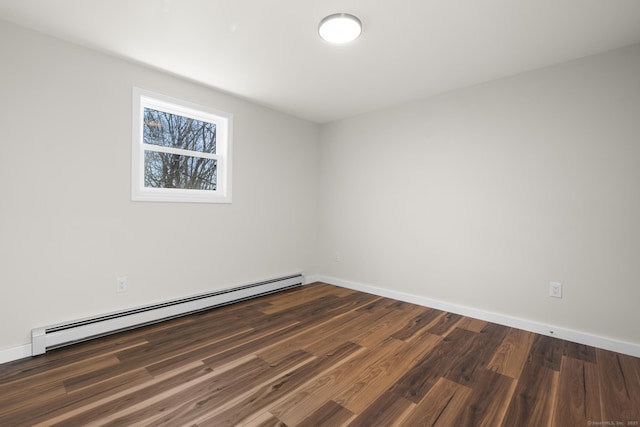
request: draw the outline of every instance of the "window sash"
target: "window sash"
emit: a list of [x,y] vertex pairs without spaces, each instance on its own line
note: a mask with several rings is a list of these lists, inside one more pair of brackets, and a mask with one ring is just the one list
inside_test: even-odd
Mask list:
[[[147,129],[152,127],[147,122],[147,110],[178,118],[180,118],[175,121],[168,119],[166,124],[170,126],[174,125],[183,126],[182,119],[198,122],[209,125],[211,125],[215,128],[214,132],[215,146],[213,150],[205,150],[207,141],[199,138],[199,133],[194,137],[194,141],[202,141],[202,150],[197,149],[197,143],[189,149],[203,153],[216,154],[218,135],[218,128],[224,126],[215,118],[202,115],[197,119],[194,114],[187,115],[173,111],[168,108],[161,109],[157,108],[152,108],[146,103],[142,105],[144,117],[143,118],[143,143],[151,145],[167,147],[173,147],[169,144],[165,144],[164,137],[160,143],[154,143],[147,140]],[[164,121],[165,117],[159,117],[158,128],[163,128]],[[158,134],[166,134],[161,129]],[[153,130],[149,129],[150,133]],[[152,112],[150,115],[154,115]]]
[[143,143],[141,148],[145,151],[152,151],[173,154],[188,156],[193,157],[198,157],[211,159],[220,161],[222,157],[218,154],[213,154],[197,151],[181,149],[170,147],[161,146],[150,144]]

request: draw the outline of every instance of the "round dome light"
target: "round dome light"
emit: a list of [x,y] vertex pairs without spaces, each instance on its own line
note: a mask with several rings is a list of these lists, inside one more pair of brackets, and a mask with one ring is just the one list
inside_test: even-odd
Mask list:
[[350,42],[358,38],[362,30],[362,25],[360,20],[356,17],[352,15],[344,13],[337,13],[328,16],[321,20],[320,22],[318,31],[321,38],[328,42],[336,44],[342,44]]

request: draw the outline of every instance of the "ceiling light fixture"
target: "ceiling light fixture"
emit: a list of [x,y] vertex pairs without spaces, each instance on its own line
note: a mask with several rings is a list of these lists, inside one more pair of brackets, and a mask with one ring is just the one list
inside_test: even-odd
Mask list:
[[342,44],[350,42],[358,38],[362,31],[362,25],[360,20],[354,15],[343,13],[337,13],[328,16],[321,20],[318,29],[319,34],[322,39],[328,42],[336,44]]

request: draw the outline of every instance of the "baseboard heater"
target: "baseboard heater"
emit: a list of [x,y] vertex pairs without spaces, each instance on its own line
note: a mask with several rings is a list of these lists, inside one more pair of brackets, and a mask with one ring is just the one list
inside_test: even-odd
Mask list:
[[32,329],[32,356],[42,354],[49,350],[107,335],[147,325],[201,311],[277,292],[299,286],[304,285],[304,278],[301,273],[213,292],[137,308],[40,328]]

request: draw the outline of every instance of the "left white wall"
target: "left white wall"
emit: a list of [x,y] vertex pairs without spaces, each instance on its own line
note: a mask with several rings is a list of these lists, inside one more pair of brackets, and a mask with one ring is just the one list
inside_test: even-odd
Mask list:
[[[29,344],[31,328],[228,287],[294,272],[316,272],[315,264],[319,126],[171,76],[0,21],[0,187],[2,219],[0,223],[0,353],[18,355]],[[130,197],[131,127],[131,90],[135,86],[234,113],[233,204],[180,204],[131,202]],[[116,276],[128,276],[129,292],[115,294]]]

